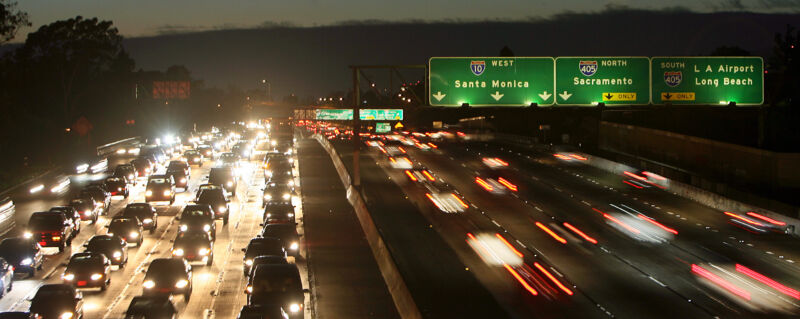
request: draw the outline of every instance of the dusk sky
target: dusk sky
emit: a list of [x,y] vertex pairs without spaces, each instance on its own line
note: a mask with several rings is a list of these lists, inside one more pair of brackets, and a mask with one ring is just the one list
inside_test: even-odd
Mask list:
[[298,0],[284,1],[232,0],[225,1],[199,0],[146,0],[130,1],[108,0],[76,0],[64,1],[42,0],[17,0],[19,8],[29,13],[33,26],[22,30],[14,42],[23,42],[27,34],[37,29],[43,24],[80,15],[112,20],[124,36],[129,37],[156,35],[165,32],[187,32],[214,29],[247,28],[256,27],[265,23],[287,23],[300,26],[328,25],[343,21],[374,19],[394,21],[413,19],[433,20],[454,19],[477,20],[521,20],[535,18],[546,18],[565,11],[586,12],[600,11],[609,5],[613,5],[655,10],[667,7],[684,7],[696,12],[727,11],[738,11],[795,13],[800,11],[800,0],[624,0],[620,1],[576,0],[547,1],[541,0],[412,0],[396,1],[374,0]]

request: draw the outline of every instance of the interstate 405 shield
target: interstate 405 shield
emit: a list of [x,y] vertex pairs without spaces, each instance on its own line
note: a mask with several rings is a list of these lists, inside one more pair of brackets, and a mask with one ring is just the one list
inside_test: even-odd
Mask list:
[[550,57],[434,57],[429,60],[429,90],[428,95],[431,106],[460,106],[466,103],[472,106],[529,106],[532,102],[541,105],[554,105],[554,59]]

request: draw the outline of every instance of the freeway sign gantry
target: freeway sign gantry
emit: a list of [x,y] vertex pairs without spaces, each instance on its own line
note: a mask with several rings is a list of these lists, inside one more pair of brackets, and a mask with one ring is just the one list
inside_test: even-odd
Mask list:
[[[380,121],[393,120],[403,120],[403,109],[359,109],[360,120],[376,120]],[[353,120],[353,109],[315,109],[316,114],[315,119],[320,120]]]
[[554,59],[550,57],[432,57],[429,61],[429,82],[428,95],[431,106],[461,106],[466,103],[471,106],[493,106],[497,105],[514,106],[528,106],[534,103],[541,105],[553,105],[555,100],[554,91]]
[[556,75],[556,104],[563,105],[595,105],[602,103],[609,105],[641,105],[650,103],[650,60],[646,57],[557,57],[555,61]]
[[763,59],[759,57],[652,57],[652,98],[654,104],[727,104],[734,101],[738,105],[758,105],[763,104],[764,97],[763,92]]

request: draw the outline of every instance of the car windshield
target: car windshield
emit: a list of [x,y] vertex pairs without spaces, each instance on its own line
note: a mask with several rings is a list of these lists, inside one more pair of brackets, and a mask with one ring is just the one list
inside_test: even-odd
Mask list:
[[11,252],[16,252],[21,249],[25,249],[33,246],[29,239],[19,238],[9,238],[3,240],[0,244],[0,253],[4,254]]
[[63,227],[63,217],[58,214],[36,214],[32,215],[29,223],[29,227],[33,230],[57,230]]
[[268,237],[282,238],[286,238],[296,236],[296,230],[294,229],[294,225],[289,225],[289,227],[283,227],[287,225],[269,225],[263,229],[263,236]]
[[229,171],[225,170],[212,170],[210,174],[209,179],[211,181],[224,180],[222,181],[230,179],[230,176]]
[[211,216],[209,212],[200,209],[194,208],[186,208],[183,213],[183,218],[202,217],[209,217]]
[[176,246],[191,245],[208,245],[209,240],[208,236],[204,233],[184,233],[176,238],[175,243]]
[[206,203],[216,202],[225,200],[224,196],[221,191],[217,190],[209,190],[205,191],[202,191],[197,201],[199,202]]
[[199,155],[199,153],[195,151],[188,151],[183,154],[186,156],[195,156]]
[[66,268],[66,272],[77,272],[91,270],[92,267],[95,267],[103,264],[102,258],[99,256],[76,256],[71,258]]
[[52,287],[46,285],[41,287],[40,287],[34,297],[34,300],[45,301],[57,300],[72,299],[74,294],[72,290],[60,286]]
[[97,237],[93,238],[89,241],[87,246],[87,250],[91,251],[96,250],[103,250],[113,248],[119,246],[119,241],[113,237],[107,236]]
[[122,181],[122,179],[118,178],[110,178],[106,179],[106,182],[109,183],[121,183]]
[[281,241],[277,240],[272,240],[270,241],[263,241],[251,243],[246,250],[246,257],[252,257],[262,255],[278,255],[283,247]]
[[167,180],[162,178],[153,178],[155,179],[150,179],[149,184],[166,184],[167,182]]
[[137,224],[134,220],[130,219],[119,219],[119,218],[111,221],[111,222],[108,227],[133,227]]
[[151,214],[152,210],[151,209],[147,207],[133,206],[127,206],[123,211],[123,216],[128,216],[130,215],[135,216],[139,216],[147,214]]
[[146,274],[146,277],[157,277],[161,278],[168,277],[172,277],[178,275],[184,275],[185,271],[184,267],[182,263],[171,260],[158,259],[152,262],[150,265]]

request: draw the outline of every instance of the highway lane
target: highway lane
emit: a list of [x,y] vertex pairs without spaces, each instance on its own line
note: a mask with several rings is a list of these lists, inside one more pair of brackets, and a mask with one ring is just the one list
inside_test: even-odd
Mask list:
[[[537,205],[542,206],[548,213],[560,219],[568,218],[572,216],[577,212],[585,213],[593,203],[615,203],[607,198],[597,198],[597,193],[604,193],[603,189],[599,190],[594,190],[583,193],[579,196],[572,193],[574,185],[569,185],[566,181],[573,177],[563,174],[553,177],[547,175],[547,170],[540,167],[536,167],[525,171],[520,175],[532,177],[524,180],[519,196],[524,198],[529,196],[537,201]],[[668,281],[663,279],[665,276],[678,278],[687,276],[679,272],[674,275],[678,276],[671,276],[669,271],[665,272],[660,269],[680,269],[681,266],[688,270],[688,265],[672,265],[668,267],[670,259],[661,260],[642,250],[629,247],[625,248],[625,241],[630,241],[630,238],[616,236],[606,237],[611,240],[615,248],[615,252],[625,255],[633,263],[653,273],[662,273],[662,276],[655,276],[661,280]],[[463,171],[455,174],[472,177],[470,170],[479,170],[482,164],[476,159],[480,156],[487,156],[486,152],[470,154],[470,152],[463,150],[464,145],[459,145],[451,148],[455,150],[450,159],[457,158],[461,159],[470,158],[464,166]],[[668,249],[660,248],[659,252],[663,251],[665,255],[677,258],[683,257],[684,260],[688,260],[685,255],[693,256],[702,256],[698,259],[710,259],[715,261],[719,260],[718,256],[714,256],[705,251],[698,251],[695,249],[687,249],[679,243]],[[683,279],[675,279],[677,280],[669,285],[673,289],[680,290],[688,288],[691,290],[697,284],[690,282],[683,282]],[[593,217],[598,220],[592,221],[591,216],[587,216],[589,223],[579,224],[595,232],[602,232],[602,229],[598,230],[590,227],[594,225],[603,225],[602,218]],[[708,305],[708,302],[704,302],[714,313],[726,310],[731,306]],[[681,235],[677,238],[690,237],[688,235],[692,231],[686,231],[680,227]],[[462,187],[470,187],[475,188],[475,184],[469,185],[471,181],[465,180]],[[622,202],[631,205],[626,197]],[[711,246],[716,251],[722,251],[723,249]],[[701,303],[698,298],[693,298],[695,303]],[[585,182],[585,184],[598,185],[593,182]],[[490,153],[488,156],[493,156],[498,153]],[[506,153],[504,158],[508,159],[509,155]],[[657,216],[657,220],[662,220],[661,216]],[[703,246],[702,250],[709,250]],[[683,295],[690,295],[684,291]],[[567,204],[572,202],[572,207]],[[590,214],[600,215],[595,212]],[[607,236],[602,233],[598,235]],[[735,313],[738,310],[731,310]],[[514,162],[514,157],[510,161]],[[714,300],[713,304],[718,302]],[[605,207],[598,205],[597,207]],[[640,207],[637,209],[645,209]],[[449,147],[448,150],[452,151]],[[689,271],[683,271],[685,273]]]
[[345,190],[327,152],[313,139],[299,139],[296,143],[299,166],[299,181],[302,188],[303,222],[307,231],[305,236],[309,269],[312,276],[310,288],[315,305],[315,318],[400,318],[376,263],[359,222],[346,198]]
[[[181,316],[189,318],[233,317],[245,303],[244,284],[241,267],[243,253],[239,250],[260,230],[259,224],[261,216],[260,200],[263,183],[263,172],[252,162],[247,164],[245,178],[240,183],[236,198],[231,203],[231,222],[226,228],[218,221],[218,237],[214,250],[216,255],[213,267],[195,266],[193,298],[187,303],[180,297],[173,298],[181,312]],[[168,206],[159,206],[159,228],[155,235],[146,235],[142,247],[129,248],[129,261],[127,266],[112,273],[112,283],[108,291],[102,293],[86,292],[85,297],[87,318],[120,318],[124,312],[133,296],[141,294],[141,282],[148,263],[154,258],[170,256],[171,242],[178,230],[174,219],[181,207],[192,198],[198,185],[204,182],[202,177],[208,174],[211,162],[202,168],[193,168],[190,180],[190,191],[178,195],[175,204]],[[84,222],[82,232],[73,242],[72,248],[59,255],[55,249],[46,249],[48,254],[44,269],[33,278],[16,280],[14,289],[0,301],[0,310],[27,310],[28,299],[42,283],[60,282],[60,275],[70,254],[82,250],[80,246],[96,233],[103,234],[109,218],[103,217],[95,226]],[[26,199],[18,202],[17,211],[19,215],[29,214],[33,211],[45,210],[54,205],[63,203],[69,196],[65,194],[63,198]],[[133,189],[129,199],[116,199],[112,201],[111,215],[115,214],[128,203],[143,200],[143,183]],[[308,288],[307,271],[302,258],[298,258],[304,285]],[[71,191],[79,189],[82,182],[77,178],[77,182],[72,184]],[[302,204],[298,203],[298,216],[302,218]],[[307,311],[305,316],[310,318],[311,311]],[[313,309],[313,305],[308,304],[306,309]],[[299,231],[302,233],[302,223]]]
[[[403,192],[369,156],[361,153],[361,177],[365,200],[374,221],[388,246],[404,280],[423,316],[429,318],[500,318],[509,317],[508,308],[499,302],[478,280],[470,265],[463,263],[430,223],[408,199]],[[350,144],[333,142],[348,169],[352,170],[352,156]],[[465,240],[462,232],[461,243]]]

